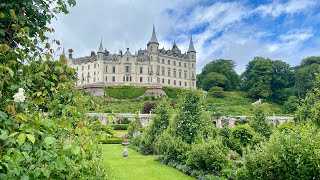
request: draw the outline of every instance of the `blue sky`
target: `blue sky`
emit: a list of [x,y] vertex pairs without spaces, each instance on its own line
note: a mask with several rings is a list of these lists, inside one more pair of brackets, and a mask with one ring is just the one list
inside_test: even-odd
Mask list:
[[127,0],[115,1],[93,0],[77,0],[78,5],[70,10],[70,14],[59,16],[58,21],[51,23],[56,30],[54,37],[60,39],[64,48],[73,48],[75,57],[89,55],[92,50],[97,50],[100,38],[103,37],[103,45],[112,53],[118,52],[120,49],[124,50],[128,47],[132,53],[140,48],[144,49],[151,36],[152,24],[155,24],[160,47],[171,48],[174,40],[183,52],[187,50],[189,39],[192,33],[197,53],[197,72],[201,72],[204,65],[215,59],[223,58],[235,60],[237,64],[236,69],[238,73],[243,72],[247,63],[256,56],[261,56],[273,59],[280,59],[294,66],[299,64],[302,59],[311,56],[320,56],[320,0],[226,0],[222,1],[202,0],[161,0],[156,1],[144,0]]

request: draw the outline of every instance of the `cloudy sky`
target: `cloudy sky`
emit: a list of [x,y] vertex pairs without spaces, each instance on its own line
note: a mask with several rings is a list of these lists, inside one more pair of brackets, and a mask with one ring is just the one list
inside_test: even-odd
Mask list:
[[92,50],[97,51],[102,36],[104,48],[113,53],[118,52],[127,48],[133,53],[140,48],[144,49],[151,36],[153,22],[154,23],[160,47],[171,48],[174,40],[183,52],[187,51],[190,36],[192,33],[197,54],[197,72],[201,72],[204,65],[213,60],[221,58],[234,60],[237,64],[236,69],[238,73],[244,72],[246,64],[256,56],[260,56],[283,60],[292,65],[298,65],[303,58],[314,55],[320,56],[320,0],[217,0],[90,0],[77,0],[77,5],[71,9],[69,15],[61,15],[51,25],[57,30],[53,37],[61,40],[62,46],[67,49],[72,48],[76,57],[89,55]]

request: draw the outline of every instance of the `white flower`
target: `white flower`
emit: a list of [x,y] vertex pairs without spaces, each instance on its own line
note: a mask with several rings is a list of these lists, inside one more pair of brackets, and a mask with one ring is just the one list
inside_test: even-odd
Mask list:
[[18,92],[13,96],[15,102],[24,102],[26,97],[24,95],[25,90],[23,88],[19,88]]

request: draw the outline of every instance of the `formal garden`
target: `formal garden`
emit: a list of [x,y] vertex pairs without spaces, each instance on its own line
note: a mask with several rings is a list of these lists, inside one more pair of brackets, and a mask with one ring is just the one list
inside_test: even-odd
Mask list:
[[[100,179],[200,179],[204,180],[221,179],[320,179],[320,90],[320,57],[311,57],[304,60],[293,71],[286,63],[258,57],[249,63],[246,70],[240,77],[235,74],[233,61],[226,60],[216,60],[206,66],[198,77],[198,90],[181,90],[170,88],[164,88],[168,98],[140,97],[147,88],[117,87],[105,89],[107,96],[102,98],[93,97],[80,90],[75,89],[76,75],[73,69],[67,66],[66,56],[62,55],[57,58],[56,53],[60,47],[60,41],[49,39],[49,34],[55,31],[47,25],[60,13],[68,14],[68,9],[76,4],[74,0],[32,1],[8,1],[0,2],[0,179]],[[154,115],[149,125],[143,127],[138,117],[134,120],[123,119],[119,122],[110,115],[109,124],[104,125],[96,118],[86,116],[88,112],[147,114],[151,111]],[[215,113],[229,115],[251,115],[250,121],[242,121],[233,127],[225,126],[217,128],[212,117]],[[266,115],[294,115],[294,121],[289,121],[282,124],[268,122]],[[258,98],[264,98],[264,103],[252,107],[252,103]],[[123,144],[130,147],[125,152]],[[308,84],[301,83],[307,78]]]

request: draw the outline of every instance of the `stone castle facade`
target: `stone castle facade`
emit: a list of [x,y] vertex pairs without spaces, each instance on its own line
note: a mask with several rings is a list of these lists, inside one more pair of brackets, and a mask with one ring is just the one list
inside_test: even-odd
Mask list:
[[175,42],[170,50],[160,49],[154,26],[153,28],[151,40],[149,41],[145,50],[140,50],[135,54],[131,54],[128,47],[124,54],[121,50],[118,54],[111,54],[105,49],[103,49],[102,41],[100,42],[100,46],[96,54],[93,50],[90,56],[75,58],[69,53],[68,65],[74,68],[77,73],[78,81],[76,86],[82,86],[98,84],[105,86],[118,86],[126,85],[137,86],[160,87],[164,86],[181,88],[196,89],[196,53],[191,36],[190,41],[189,48],[186,53],[182,53]]

